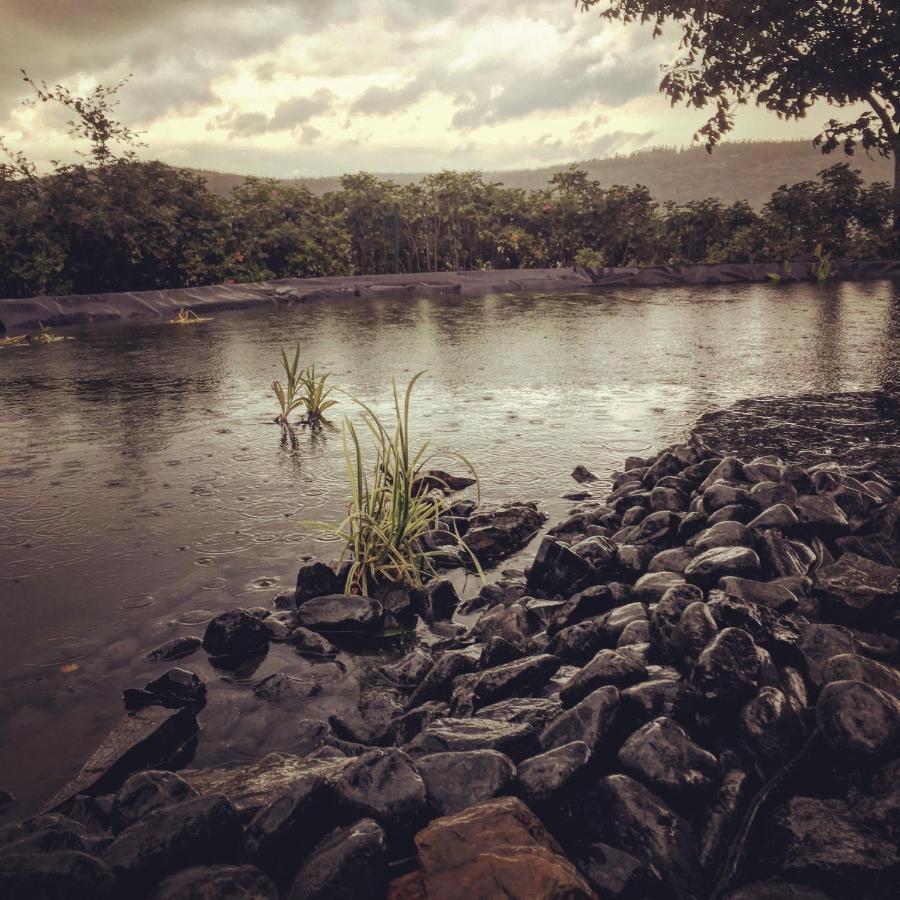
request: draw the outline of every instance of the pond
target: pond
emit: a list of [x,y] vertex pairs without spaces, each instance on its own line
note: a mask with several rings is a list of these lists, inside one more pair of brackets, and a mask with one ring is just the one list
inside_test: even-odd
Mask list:
[[[552,521],[565,514],[572,467],[582,462],[600,475],[599,494],[624,459],[680,439],[698,415],[742,397],[874,387],[900,377],[900,285],[875,283],[646,289],[569,294],[329,301],[229,314],[187,329],[160,324],[71,328],[72,342],[0,351],[0,783],[21,798],[14,815],[25,816],[74,775],[122,710],[121,689],[142,684],[167,666],[144,662],[143,653],[178,634],[202,634],[205,620],[231,606],[269,605],[276,592],[291,587],[302,558],[334,559],[340,548],[321,536],[308,520],[339,521],[347,500],[340,428],[313,435],[299,428],[297,448],[282,445],[270,382],[281,375],[279,349],[299,342],[302,361],[334,373],[335,384],[384,413],[390,410],[390,384],[426,370],[413,398],[413,436],[468,455],[480,473],[484,500],[536,499]],[[206,709],[196,764],[218,763],[293,746],[295,735],[253,715],[241,678],[214,671],[200,652],[182,665],[223,686]],[[303,665],[294,654],[276,647],[250,680]],[[301,715],[326,718],[326,697],[312,699]],[[355,407],[343,397],[334,422]]]

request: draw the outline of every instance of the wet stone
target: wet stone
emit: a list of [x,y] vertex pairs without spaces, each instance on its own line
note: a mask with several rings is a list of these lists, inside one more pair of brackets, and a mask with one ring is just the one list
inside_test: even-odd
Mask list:
[[505,754],[515,761],[522,759],[527,753],[532,743],[533,729],[530,725],[483,718],[448,718],[431,721],[405,748],[410,754],[418,756],[449,751],[461,751],[487,749],[496,750]]
[[784,504],[776,504],[765,509],[746,524],[751,531],[757,531],[774,528],[783,531],[792,531],[800,526],[799,520],[791,507]]
[[665,571],[661,572],[644,574],[635,583],[632,595],[635,601],[645,604],[658,603],[670,588],[685,584],[685,578],[679,573]]
[[846,534],[849,530],[849,523],[842,509],[829,497],[821,495],[806,495],[798,498],[794,506],[800,525],[814,532],[829,535],[835,535]]
[[824,685],[816,705],[816,722],[831,749],[845,762],[861,761],[880,758],[896,751],[900,745],[900,700],[865,683],[856,681],[837,681]]
[[549,654],[541,654],[514,661],[479,672],[460,676],[455,680],[450,709],[456,714],[470,714],[480,707],[511,697],[537,693],[547,682],[560,666],[560,660]]
[[112,809],[112,817],[119,831],[126,828],[153,811],[167,806],[171,806],[199,796],[198,792],[178,775],[172,772],[148,770],[131,775],[114,795]]
[[854,553],[844,553],[837,561],[823,567],[816,572],[814,582],[817,589],[822,592],[846,614],[862,615],[879,612],[880,608],[900,597],[900,569],[878,563]]
[[805,665],[806,675],[813,686],[820,687],[825,683],[825,667],[831,657],[842,654],[853,654],[855,650],[855,642],[849,630],[840,626],[814,623],[800,625],[801,637],[798,647]]
[[149,900],[220,900],[226,898],[253,900],[279,900],[277,887],[267,875],[254,866],[246,865],[239,866],[218,865],[191,867],[168,877],[158,884],[149,896]]
[[779,584],[731,576],[720,579],[718,586],[724,593],[735,598],[761,605],[780,612],[788,612],[796,608],[798,604],[797,598],[792,591]]
[[579,848],[573,859],[581,873],[585,876],[602,900],[641,900],[652,897],[665,896],[666,889],[660,882],[658,875],[641,860],[630,854],[604,843],[595,842]]
[[146,654],[146,659],[151,662],[170,661],[190,655],[202,646],[202,640],[195,636],[181,636],[173,638]]
[[726,628],[717,634],[710,645],[701,653],[692,673],[692,682],[706,699],[727,702],[745,699],[753,694],[759,685],[761,662],[758,648],[749,634],[739,628]]
[[341,593],[343,585],[337,575],[331,567],[319,562],[314,562],[303,566],[298,571],[295,595],[295,606],[301,605],[310,599],[317,597],[337,594]]
[[409,704],[410,708],[417,706],[429,701],[449,701],[453,682],[459,676],[473,672],[477,664],[471,657],[457,653],[445,653],[437,661],[410,696]]
[[558,696],[565,706],[570,707],[574,705],[598,688],[609,684],[618,688],[624,688],[647,678],[647,669],[632,656],[609,649],[605,649],[598,652],[591,661],[561,688]]
[[337,656],[337,648],[323,636],[303,627],[296,627],[287,638],[288,642],[300,655],[317,656]]
[[234,609],[218,615],[208,623],[203,640],[203,647],[211,657],[237,657],[255,654],[267,647],[269,638],[267,630],[261,621],[242,609]]
[[753,539],[749,529],[744,525],[735,521],[726,521],[715,524],[698,534],[692,541],[691,545],[698,555],[712,549],[728,547],[752,547]]
[[425,586],[425,609],[426,617],[430,616],[434,620],[443,620],[451,618],[459,603],[460,599],[453,583],[446,579],[434,579]]
[[713,866],[722,859],[727,851],[729,844],[740,824],[740,817],[750,792],[750,784],[747,774],[739,769],[730,769],[723,774],[714,797],[707,809],[700,839],[700,861],[706,871],[713,871]]
[[755,551],[747,547],[724,547],[707,550],[696,557],[685,569],[684,576],[688,582],[707,588],[715,586],[722,577],[731,576],[754,578],[760,574],[760,561]]
[[547,801],[565,787],[578,772],[585,767],[592,757],[590,748],[583,741],[574,741],[529,758],[518,765],[518,780],[519,792],[525,801],[532,804]]
[[576,741],[580,741],[586,744],[592,752],[596,752],[610,732],[619,707],[619,692],[615,687],[605,686],[594,691],[570,709],[562,713],[547,725],[540,734],[539,741],[541,748],[546,751]]
[[660,717],[646,724],[631,735],[619,750],[618,759],[622,769],[673,803],[691,808],[715,789],[720,775],[719,764],[716,757],[693,742],[683,728],[670,718]]
[[299,869],[287,897],[291,900],[380,900],[385,896],[388,880],[388,861],[387,838],[382,828],[372,818],[364,818],[347,827],[337,829],[320,843]]
[[516,775],[516,769],[509,757],[494,750],[475,750],[459,752],[445,752],[418,757],[416,766],[425,784],[429,802],[437,815],[449,815],[475,804],[509,792]]
[[823,681],[827,683],[846,680],[863,682],[900,700],[900,671],[892,667],[856,654],[840,654],[830,658],[825,665],[823,673]]
[[740,715],[740,727],[743,738],[754,751],[765,767],[771,769],[787,761],[801,746],[805,737],[803,724],[795,709],[781,691],[773,687],[767,686],[760,689],[757,695],[742,708]]
[[111,869],[99,859],[79,851],[61,851],[46,853],[32,853],[0,855],[0,895],[11,900],[106,900],[116,896],[115,878]]
[[563,711],[561,703],[557,699],[537,698],[511,698],[484,707],[475,713],[476,718],[491,719],[517,725],[524,724],[536,731],[541,729]]
[[413,689],[421,682],[432,668],[433,664],[431,656],[420,648],[416,648],[396,662],[379,668],[380,672],[392,683],[403,689]]
[[263,700],[274,703],[287,703],[306,699],[322,692],[322,684],[312,679],[302,679],[290,676],[282,672],[276,672],[261,681],[253,688],[254,695]]
[[384,619],[384,610],[379,602],[370,598],[339,594],[333,594],[316,597],[306,601],[298,608],[297,617],[300,625],[313,631],[326,634],[345,632],[372,634],[381,630]]

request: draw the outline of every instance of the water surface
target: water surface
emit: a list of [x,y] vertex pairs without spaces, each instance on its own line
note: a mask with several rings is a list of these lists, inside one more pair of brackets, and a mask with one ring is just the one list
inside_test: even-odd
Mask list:
[[[428,370],[417,389],[412,417],[414,436],[465,452],[479,470],[486,499],[537,498],[553,520],[570,506],[559,495],[575,487],[568,475],[576,464],[585,463],[606,481],[628,454],[650,451],[682,437],[697,415],[746,396],[870,388],[899,377],[900,288],[888,282],[856,284],[645,289],[559,295],[498,295],[481,298],[392,299],[332,301],[220,315],[207,325],[183,328],[166,325],[94,326],[68,331],[76,339],[48,346],[0,351],[0,784],[20,795],[19,816],[40,802],[76,771],[121,711],[120,689],[142,683],[166,667],[142,662],[143,653],[176,634],[200,634],[207,618],[229,606],[267,605],[278,590],[290,586],[301,558],[332,558],[338,551],[303,521],[340,519],[347,499],[339,429],[313,436],[300,429],[297,449],[282,446],[269,382],[280,375],[279,349],[300,342],[302,361],[333,372],[336,383],[384,413],[390,408],[390,381]],[[226,686],[205,714],[197,763],[221,762],[291,745],[291,733],[271,735],[271,720],[254,723],[245,685],[225,683],[200,652],[183,664]],[[253,678],[298,663],[278,647]],[[303,713],[320,718],[324,712],[313,703]],[[353,411],[346,399],[334,412]]]

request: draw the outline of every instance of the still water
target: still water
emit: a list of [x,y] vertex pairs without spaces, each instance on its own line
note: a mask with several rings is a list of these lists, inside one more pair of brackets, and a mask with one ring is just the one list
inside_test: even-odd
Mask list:
[[[743,397],[866,388],[900,378],[900,284],[861,284],[673,288],[558,295],[497,295],[481,298],[346,300],[218,315],[211,323],[187,328],[160,324],[71,328],[72,341],[0,352],[0,784],[20,796],[16,817],[31,811],[74,774],[121,712],[121,688],[144,683],[167,667],[143,662],[143,653],[177,634],[200,634],[208,617],[230,606],[268,605],[276,591],[291,586],[302,557],[334,558],[338,548],[302,522],[340,519],[347,499],[339,428],[313,436],[299,428],[297,448],[282,446],[270,382],[281,376],[279,350],[299,342],[302,362],[333,373],[335,383],[383,413],[391,408],[390,384],[426,370],[413,396],[413,437],[468,455],[479,472],[485,499],[537,498],[553,521],[570,506],[560,495],[576,486],[568,476],[575,464],[585,463],[606,481],[628,454],[640,454],[681,438],[697,415]],[[219,763],[291,747],[291,735],[254,716],[245,689],[211,670],[202,651],[180,664],[203,675],[212,691],[196,763]],[[277,648],[254,678],[299,664]],[[336,425],[354,406],[345,398],[333,412]],[[314,703],[302,714],[315,718],[328,714]]]

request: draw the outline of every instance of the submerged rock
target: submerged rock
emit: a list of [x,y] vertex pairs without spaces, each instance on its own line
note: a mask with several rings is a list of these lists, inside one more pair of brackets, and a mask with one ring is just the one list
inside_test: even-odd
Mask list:
[[382,629],[384,620],[384,610],[379,602],[371,598],[340,594],[333,594],[309,599],[298,608],[297,615],[299,625],[312,631],[330,634],[349,632],[372,634]]
[[203,647],[211,657],[239,657],[255,654],[267,648],[269,639],[269,632],[261,621],[243,609],[232,609],[217,616],[208,623],[203,640]]

